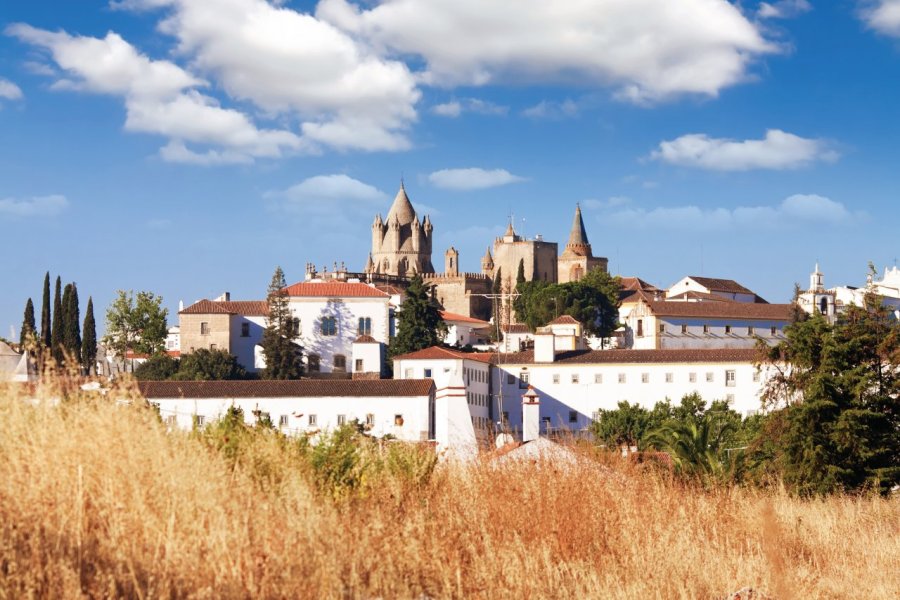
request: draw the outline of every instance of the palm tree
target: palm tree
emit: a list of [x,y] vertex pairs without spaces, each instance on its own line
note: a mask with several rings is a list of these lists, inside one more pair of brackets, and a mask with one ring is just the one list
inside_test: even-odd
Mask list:
[[689,479],[699,480],[704,483],[722,482],[732,479],[736,476],[742,462],[741,453],[730,454],[725,451],[723,442],[734,429],[733,425],[719,418],[714,411],[703,415],[698,418],[681,421],[670,421],[649,434],[647,440],[647,444],[669,454],[676,473]]

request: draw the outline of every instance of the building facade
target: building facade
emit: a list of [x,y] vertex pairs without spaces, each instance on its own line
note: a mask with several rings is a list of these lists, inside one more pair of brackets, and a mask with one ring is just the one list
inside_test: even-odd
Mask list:
[[216,350],[225,350],[234,355],[239,363],[249,372],[256,372],[261,368],[257,359],[258,353],[256,349],[262,338],[268,312],[268,306],[265,300],[231,301],[227,291],[219,300],[201,300],[179,312],[179,345],[181,354],[187,354],[201,348]]

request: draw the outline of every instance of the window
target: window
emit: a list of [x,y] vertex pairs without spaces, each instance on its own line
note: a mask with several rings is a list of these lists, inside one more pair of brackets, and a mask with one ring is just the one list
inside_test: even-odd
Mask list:
[[404,371],[403,378],[405,379],[409,379],[413,378],[413,369],[411,368],[405,368]]
[[210,331],[208,322],[201,322],[200,327],[200,334],[203,335],[209,335]]
[[705,334],[709,334],[710,329],[708,324],[704,324],[703,327],[703,333]]
[[602,374],[598,373],[596,373],[594,377],[594,380],[595,384],[602,384],[603,381]]
[[735,378],[736,378],[734,370],[725,370],[725,385],[728,387],[735,387]]
[[511,385],[515,383],[515,375],[511,373],[507,373],[507,385]]
[[714,380],[714,374],[711,372],[707,372],[706,375],[706,382],[713,382]]
[[198,415],[194,414],[193,417],[193,424],[195,428],[201,428],[205,426],[205,415]]
[[770,329],[770,333],[772,337],[776,336],[777,334],[777,328],[776,326],[772,326]]
[[691,383],[695,383],[697,378],[696,377],[696,373],[692,372],[689,375],[689,382]]
[[551,418],[549,417],[542,417],[542,419],[541,420],[545,431],[549,431],[551,428]]
[[748,326],[747,331],[747,335],[749,336],[753,336],[754,334],[754,327],[752,326]]
[[569,412],[569,423],[577,423],[578,421],[578,415],[577,411],[571,410]]
[[725,325],[725,334],[730,334],[732,333],[732,329],[731,325]]
[[560,375],[558,374],[553,374],[552,379],[553,384],[559,384],[560,382]]
[[760,380],[760,372],[758,371],[754,371],[752,378],[752,381],[755,382],[759,382]]
[[433,369],[428,368],[424,369],[424,378],[432,378],[432,370]]
[[279,426],[282,427],[287,427],[289,423],[289,415],[284,414],[279,416]]
[[363,372],[364,370],[364,364],[363,359],[355,359],[354,366],[354,372]]
[[311,426],[316,426],[317,424],[317,415],[315,414],[312,414],[308,415],[308,425]]
[[337,335],[337,330],[336,321],[335,317],[324,317],[321,322],[321,334],[324,336],[333,336]]
[[641,382],[644,383],[649,383],[649,373],[645,373],[647,372],[641,374]]
[[672,383],[673,381],[673,373],[670,372],[665,374],[665,382],[668,383]]
[[358,335],[371,335],[371,318],[367,317],[360,317],[358,321]]
[[575,373],[571,375],[571,383],[574,384],[578,384],[579,382],[579,374]]
[[626,377],[625,373],[619,373],[618,376],[618,383],[621,384],[622,384],[626,383]]
[[241,324],[241,337],[249,337],[250,333],[250,325],[248,322],[244,322],[242,323]]
[[528,387],[530,377],[528,371],[521,371],[519,378],[519,388],[524,389]]
[[403,426],[404,423],[404,419],[402,414],[395,414],[394,419],[394,425],[397,426]]
[[213,351],[217,350],[217,344],[213,343],[211,344],[210,345],[210,350]]
[[367,426],[374,426],[375,422],[375,415],[371,413],[370,413],[366,415],[366,418],[365,422]]
[[294,337],[299,337],[301,334],[301,322],[299,318],[293,318],[291,324],[292,328],[291,330]]
[[660,334],[664,334],[666,330],[666,327],[664,323],[659,323],[658,327],[658,331]]
[[346,357],[341,354],[336,354],[333,358],[333,367],[335,371],[342,371],[340,372],[346,371]]
[[319,355],[315,354],[309,354],[307,357],[307,364],[309,372],[320,372],[320,359]]
[[637,337],[643,337],[643,320],[638,318],[637,322],[637,326],[636,333]]
[[686,324],[682,324],[681,327],[681,332],[683,335],[688,333],[688,327]]
[[726,401],[729,406],[733,406],[734,404],[735,398],[734,394],[728,394],[726,397]]
[[342,426],[346,424],[346,415],[342,414],[338,414],[340,415],[337,415],[337,424],[338,426]]

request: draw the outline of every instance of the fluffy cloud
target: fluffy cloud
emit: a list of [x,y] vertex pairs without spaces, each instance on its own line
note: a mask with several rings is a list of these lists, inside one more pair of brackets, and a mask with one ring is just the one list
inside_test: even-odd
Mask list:
[[368,184],[343,174],[316,175],[281,191],[268,192],[264,197],[279,201],[284,209],[295,211],[307,211],[329,213],[335,207],[345,212],[351,212],[367,206],[377,206],[389,200],[387,194]]
[[780,0],[773,2],[761,2],[757,12],[757,16],[764,19],[769,18],[792,18],[811,10],[813,8],[807,0]]
[[453,100],[449,102],[436,105],[432,107],[431,112],[439,116],[454,118],[458,117],[465,112],[484,115],[490,115],[499,116],[506,115],[509,107],[476,98],[464,98],[460,100]]
[[426,65],[420,80],[436,86],[481,85],[493,82],[516,81],[552,82],[562,80],[618,87],[620,96],[636,101],[655,100],[686,93],[714,96],[723,88],[745,80],[750,63],[759,56],[779,51],[741,11],[727,0],[608,0],[604,2],[547,2],[543,0],[497,0],[485,3],[479,0],[385,0],[368,9],[371,4],[346,0],[321,0],[316,15],[388,52],[421,56]]
[[730,231],[740,228],[753,227],[768,228],[793,227],[815,223],[833,225],[852,222],[860,219],[864,215],[851,212],[841,203],[822,196],[797,194],[787,198],[777,205],[766,205],[731,208],[704,208],[694,205],[671,207],[658,207],[650,209],[632,207],[616,210],[605,215],[604,220],[631,227],[654,229],[666,229],[704,231]]
[[22,98],[23,94],[20,88],[12,82],[4,78],[0,77],[0,99],[17,100]]
[[877,0],[868,4],[862,13],[863,18],[867,25],[880,33],[896,37],[900,37],[900,0]]
[[525,181],[525,178],[512,174],[504,169],[487,170],[479,168],[462,168],[460,169],[445,169],[433,172],[428,175],[428,181],[436,187],[455,190],[468,190],[485,189]]
[[789,169],[801,167],[817,161],[835,161],[839,156],[826,142],[816,139],[803,138],[777,129],[767,131],[764,140],[736,140],[720,138],[712,138],[704,134],[691,134],[660,143],[658,149],[651,153],[651,158],[682,166],[724,171],[739,171],[755,169]]
[[68,200],[63,195],[50,195],[28,198],[28,199],[0,198],[0,215],[5,215],[19,217],[51,217],[56,216],[64,211],[69,205]]
[[561,119],[575,117],[579,111],[579,107],[577,103],[569,98],[561,102],[545,100],[535,105],[523,110],[521,114],[526,117],[538,119]]

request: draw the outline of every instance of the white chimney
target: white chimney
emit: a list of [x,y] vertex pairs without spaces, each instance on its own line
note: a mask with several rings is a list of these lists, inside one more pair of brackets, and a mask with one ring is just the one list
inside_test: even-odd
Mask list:
[[523,443],[533,441],[538,439],[540,435],[540,405],[539,396],[533,387],[529,386],[527,391],[522,398],[522,410],[523,420],[522,439]]
[[551,330],[545,328],[538,330],[534,338],[534,361],[537,363],[551,363],[555,361],[555,337]]

